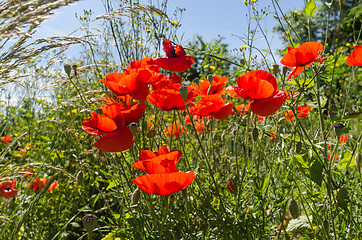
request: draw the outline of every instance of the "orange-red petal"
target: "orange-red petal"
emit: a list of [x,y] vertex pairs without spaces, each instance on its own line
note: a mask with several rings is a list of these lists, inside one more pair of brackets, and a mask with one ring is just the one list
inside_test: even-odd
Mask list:
[[148,193],[158,195],[162,195],[166,196],[176,192],[181,191],[188,187],[191,184],[195,177],[196,173],[192,171],[188,172],[178,172],[159,174],[151,174],[139,176],[135,179],[131,180],[144,191]]
[[195,61],[193,57],[187,56],[183,57],[162,57],[154,60],[155,64],[157,64],[160,68],[171,71],[185,71],[189,69],[194,62]]
[[287,96],[284,91],[278,90],[276,94],[272,97],[267,99],[256,100],[251,103],[250,108],[252,112],[260,116],[268,116],[272,114],[278,110],[286,100]]
[[133,135],[128,127],[119,127],[116,132],[108,133],[98,140],[94,145],[97,148],[103,151],[108,152],[121,152],[126,150],[132,147],[134,142],[133,137]]
[[227,103],[221,108],[212,114],[215,119],[223,120],[227,119],[232,112],[233,104],[232,102],[229,102]]
[[355,50],[350,53],[347,58],[346,62],[348,65],[355,66],[362,66],[362,46],[358,45],[356,45],[355,48]]
[[116,130],[117,129],[117,125],[116,124],[112,119],[107,116],[98,114],[94,112],[92,112],[92,117],[91,117],[87,119],[82,122],[82,129],[88,133],[88,134],[95,135],[102,135],[108,132],[112,132]]

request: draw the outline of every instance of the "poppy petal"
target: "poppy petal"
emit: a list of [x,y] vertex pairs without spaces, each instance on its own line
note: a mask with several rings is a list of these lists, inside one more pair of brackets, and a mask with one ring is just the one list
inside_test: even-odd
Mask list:
[[134,103],[124,108],[122,108],[120,109],[124,122],[124,126],[125,126],[133,122],[137,122],[142,116],[147,106],[145,103],[141,102],[137,103]]
[[116,132],[108,133],[98,140],[94,145],[97,148],[103,151],[108,152],[121,152],[126,150],[132,147],[134,142],[133,137],[133,135],[128,127],[120,127],[122,128],[118,128]]
[[91,117],[87,119],[82,122],[82,129],[89,134],[94,135],[102,135],[108,132],[112,132],[116,130],[117,126],[115,122],[107,116],[98,114],[94,112],[92,112],[92,117]]
[[355,50],[350,53],[347,58],[346,62],[348,65],[355,66],[362,66],[362,46],[358,45],[356,45],[355,48]]
[[166,196],[176,192],[181,191],[188,187],[194,179],[196,175],[196,173],[192,171],[187,172],[178,172],[159,174],[151,174],[139,176],[135,179],[131,180],[144,191],[151,194],[160,195]]
[[272,114],[278,110],[286,100],[287,96],[284,91],[278,90],[276,94],[272,97],[267,99],[256,100],[251,103],[250,108],[252,112],[260,116],[268,116]]
[[232,113],[233,104],[234,103],[230,102],[228,103],[227,103],[221,108],[212,114],[215,119],[223,120],[227,119],[230,114]]
[[192,58],[182,57],[184,58],[172,57],[163,57],[159,58],[154,60],[154,61],[160,68],[171,71],[179,71],[179,72],[188,70],[194,62],[194,59]]

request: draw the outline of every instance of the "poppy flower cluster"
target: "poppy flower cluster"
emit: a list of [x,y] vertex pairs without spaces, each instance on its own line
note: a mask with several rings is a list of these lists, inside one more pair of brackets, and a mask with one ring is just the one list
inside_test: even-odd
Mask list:
[[278,85],[276,80],[274,76],[270,73],[266,71],[260,70],[256,70],[245,73],[243,76],[237,78],[238,86],[229,86],[226,90],[227,94],[232,97],[239,97],[243,98],[247,100],[253,100],[250,104],[250,111],[260,116],[268,116],[272,114],[278,110],[286,100],[287,96],[285,92],[278,89]]
[[286,66],[293,67],[288,76],[287,79],[288,80],[297,76],[310,66],[314,62],[322,62],[325,60],[321,54],[324,48],[322,44],[318,42],[307,42],[302,44],[297,47],[287,47],[288,51],[286,55],[282,58],[281,63]]
[[187,131],[184,127],[179,124],[181,123],[176,122],[171,124],[165,129],[166,135],[167,136],[173,138],[179,138],[182,133]]
[[[30,183],[29,182],[28,187],[30,187],[35,191],[40,190],[45,187],[45,186],[49,180],[45,178],[34,178],[36,179],[32,179]],[[51,191],[55,189],[58,183],[58,182],[56,179],[49,187],[47,190],[47,191]]]
[[[298,118],[302,118],[307,117],[309,116],[309,112],[312,108],[311,106],[303,105],[294,108],[295,113],[296,112]],[[284,113],[286,121],[292,121],[294,120],[296,116],[294,115],[293,111],[289,110],[289,111]]]
[[13,140],[10,135],[5,135],[7,136],[2,136],[0,139],[2,140],[3,144],[5,144],[9,143]]
[[0,182],[0,195],[6,199],[9,199],[15,197],[17,194],[17,190],[15,190],[16,184],[16,182],[13,178],[12,181],[6,181]]
[[171,150],[166,146],[162,146],[157,152],[153,152],[149,150],[144,150],[140,151],[140,159],[131,166],[146,172],[148,174],[139,176],[135,179],[132,180],[139,188],[145,192],[152,194],[159,195],[167,196],[176,192],[182,191],[188,187],[193,181],[196,175],[196,173],[192,171],[187,172],[177,171],[176,165],[179,161],[181,157],[182,153],[180,150]]

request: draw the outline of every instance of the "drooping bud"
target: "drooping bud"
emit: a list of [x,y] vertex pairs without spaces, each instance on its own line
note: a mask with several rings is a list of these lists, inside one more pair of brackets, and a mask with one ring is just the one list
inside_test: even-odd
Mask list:
[[302,152],[302,142],[297,142],[296,147],[296,153],[299,154]]
[[65,72],[67,73],[68,77],[70,77],[71,71],[71,66],[69,64],[65,64],[64,67]]
[[209,74],[207,77],[208,82],[209,81],[211,87],[213,80],[213,75]]
[[185,85],[181,85],[179,88],[180,93],[185,102],[186,102],[188,94],[188,90],[186,86]]
[[135,122],[133,122],[129,124],[129,126],[131,133],[135,136],[137,134],[138,130],[138,124]]
[[287,66],[283,66],[282,70],[283,68],[283,75],[285,76],[288,71],[288,67]]
[[76,176],[76,181],[77,185],[81,185],[84,178],[84,175],[82,171],[79,171]]
[[132,194],[131,195],[131,201],[132,205],[134,205],[138,203],[141,197],[141,192],[140,188],[136,188]]
[[259,136],[259,133],[257,128],[255,127],[252,131],[252,136],[254,141],[257,141]]
[[156,133],[156,130],[150,130],[146,135],[147,138],[151,138],[155,137]]
[[345,126],[343,123],[339,122],[338,122],[334,124],[333,125],[333,126],[335,130],[335,134],[336,134],[339,139],[341,135],[342,135],[343,131],[343,130]]
[[86,214],[86,215],[82,217],[82,219],[84,227],[88,233],[88,235],[91,235],[96,226],[97,222],[97,217],[95,215],[91,214]]
[[289,207],[289,211],[293,218],[295,219],[299,217],[300,215],[299,208],[296,200],[292,199],[290,202]]
[[279,73],[280,69],[278,64],[274,64],[272,65],[273,67],[273,73],[275,76]]
[[77,76],[77,65],[75,64],[71,66],[73,67],[72,68],[74,72],[74,76]]

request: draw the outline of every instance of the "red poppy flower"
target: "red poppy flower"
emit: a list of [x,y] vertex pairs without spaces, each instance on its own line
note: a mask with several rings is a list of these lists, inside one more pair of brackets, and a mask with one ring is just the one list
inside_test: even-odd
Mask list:
[[0,195],[7,199],[9,199],[15,197],[17,194],[17,190],[15,190],[16,182],[13,178],[12,181],[6,181],[0,182]]
[[238,87],[234,86],[229,86],[226,90],[229,96],[234,97],[241,97],[247,100],[255,100],[250,103],[250,110],[254,113],[260,116],[268,116],[272,114],[280,108],[285,101],[287,96],[284,91],[278,90],[278,85],[274,76],[270,73],[266,71],[260,70],[255,70],[247,73],[237,79]]
[[165,129],[166,133],[166,134],[168,137],[179,138],[180,134],[187,131],[181,126],[180,125],[179,123],[173,123],[171,124]]
[[227,187],[230,192],[233,193],[236,191],[236,187],[233,185],[232,181],[229,181]]
[[277,137],[276,132],[272,132],[270,137],[270,141],[273,142],[274,142]]
[[[297,112],[297,117],[302,118],[307,117],[309,116],[309,112],[312,108],[311,106],[303,105],[296,107],[295,109],[296,114]],[[288,112],[284,113],[285,117],[285,118],[287,121],[291,121],[295,119],[295,114],[294,116],[293,111],[289,110]]]
[[[34,178],[31,183],[28,184],[28,187],[32,187],[33,191],[40,190],[47,184],[48,180],[49,179],[43,178]],[[58,182],[56,179],[49,187],[47,190],[47,191],[51,191],[57,187]]]
[[164,69],[171,71],[184,71],[190,68],[193,63],[196,62],[194,58],[186,54],[182,46],[178,44],[175,49],[174,47],[169,39],[164,39],[163,43],[164,49],[165,52],[167,57],[164,57],[153,60],[155,64]]
[[139,176],[135,179],[131,180],[144,191],[151,194],[160,195],[166,196],[183,190],[187,188],[191,184],[195,177],[196,173],[192,171],[187,172],[178,172],[159,174],[151,174]]
[[246,112],[246,111],[250,111],[250,103],[245,105],[243,104],[241,104],[235,107],[237,111],[238,112],[242,114],[242,116],[244,116]]
[[355,50],[350,53],[347,58],[346,62],[348,65],[355,66],[362,66],[362,46],[358,45],[355,45]]
[[138,161],[146,160],[154,158],[159,156],[164,155],[171,153],[173,154],[172,156],[177,159],[177,163],[179,161],[182,155],[182,152],[179,150],[170,150],[169,146],[163,145],[155,152],[153,152],[149,150],[142,150],[139,152],[140,158]]
[[216,94],[219,95],[223,95],[227,79],[228,78],[224,77],[213,76],[213,80],[210,88],[210,82],[206,79],[201,82],[197,85],[194,85],[195,91],[195,95],[202,95],[200,96],[212,95]]
[[293,47],[288,47],[288,53],[282,58],[281,63],[286,66],[293,67],[288,76],[287,80],[298,75],[311,65],[314,62],[322,62],[325,60],[321,54],[323,50],[323,45],[318,42],[307,42],[302,44],[295,48]]
[[132,166],[133,167],[141,170],[146,172],[150,174],[163,173],[177,172],[176,165],[178,161],[177,157],[176,155],[176,158],[174,153],[168,153],[170,154],[161,155],[157,157],[150,159],[135,162]]
[[131,61],[130,66],[129,65],[126,69],[125,67],[124,69],[127,74],[130,74],[131,69],[137,69],[142,68],[150,70],[154,72],[155,72],[159,73],[160,69],[159,68],[154,62],[152,58],[149,58],[148,57],[135,61]]
[[[195,127],[197,133],[201,133],[203,132],[205,128],[205,124],[210,120],[210,117],[203,117],[196,115],[194,115],[193,118],[193,120]],[[192,125],[191,120],[188,114],[187,116],[186,114],[185,119],[185,123],[188,124]]]
[[232,111],[233,104],[232,102],[226,103],[224,101],[220,95],[208,95],[199,100],[197,104],[189,109],[191,114],[205,117],[210,115],[211,114],[215,119],[219,119],[223,120],[228,118]]
[[169,84],[158,89],[154,90],[148,95],[147,100],[158,108],[164,111],[168,111],[176,109],[181,110],[185,108],[185,104],[184,100],[181,95],[180,92],[179,87],[180,89],[181,84],[175,83],[173,84]]
[[338,153],[336,154],[334,154],[331,158],[331,154],[328,154],[327,156],[328,160],[335,161],[338,159],[339,155]]
[[26,177],[30,175],[33,175],[34,173],[32,169],[31,168],[27,168],[25,174],[24,172],[23,176]]
[[349,138],[348,135],[341,135],[340,138],[340,144],[342,144],[346,142],[347,142],[348,138]]
[[137,122],[141,118],[144,111],[146,107],[146,103],[134,103],[126,107],[122,107],[122,105],[116,104],[111,104],[108,106],[103,106],[103,115],[93,112],[91,117],[83,121],[82,126],[83,130],[92,135],[105,135],[97,141],[94,145],[97,148],[103,151],[110,152],[119,152],[124,151],[132,147],[134,142],[133,135],[130,130],[128,125],[133,122]]
[[154,76],[152,71],[145,69],[131,69],[126,73],[119,73],[115,72],[107,75],[105,80],[101,80],[112,92],[118,96],[121,96],[129,94],[131,96],[135,99],[142,101],[146,101],[146,99],[149,93],[149,89],[148,84],[153,83],[159,79]]
[[3,144],[6,144],[12,141],[12,139],[10,135],[6,135],[8,136],[3,136],[0,138],[3,142]]

